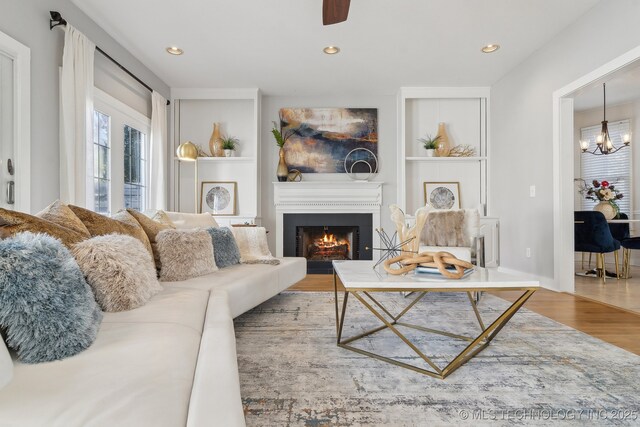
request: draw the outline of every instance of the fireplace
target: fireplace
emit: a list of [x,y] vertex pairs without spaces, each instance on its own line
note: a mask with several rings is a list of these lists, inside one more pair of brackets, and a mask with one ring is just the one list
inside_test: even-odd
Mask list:
[[336,260],[354,260],[371,259],[371,250],[364,249],[372,246],[372,214],[284,214],[284,221],[283,252],[284,256],[297,256],[307,258],[307,272],[311,274],[332,274],[332,268],[331,261]]

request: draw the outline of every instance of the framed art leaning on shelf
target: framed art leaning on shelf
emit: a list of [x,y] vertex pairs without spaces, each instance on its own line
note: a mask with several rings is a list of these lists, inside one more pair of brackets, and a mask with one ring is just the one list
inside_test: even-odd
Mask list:
[[237,186],[237,182],[225,181],[202,181],[201,186],[200,213],[209,212],[213,215],[237,215],[236,210]]
[[459,182],[424,182],[424,193],[425,205],[428,205],[435,209],[460,209],[460,197]]

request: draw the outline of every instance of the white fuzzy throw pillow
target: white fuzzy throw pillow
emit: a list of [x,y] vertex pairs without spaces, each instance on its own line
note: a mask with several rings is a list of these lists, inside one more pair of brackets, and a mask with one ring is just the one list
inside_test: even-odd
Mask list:
[[156,238],[157,248],[161,262],[160,281],[180,281],[208,274],[219,270],[215,263],[214,250],[210,234],[205,230],[178,230],[169,229],[159,232]]
[[267,244],[266,231],[265,227],[231,227],[240,251],[241,259],[241,263],[248,264],[257,264],[255,263],[278,265],[280,260],[272,256]]
[[139,240],[131,236],[119,234],[108,234],[110,235],[97,236],[74,245],[72,252],[78,263],[102,310],[108,312],[115,312],[129,310],[142,306],[154,295],[162,290],[156,276],[155,264],[149,252]]

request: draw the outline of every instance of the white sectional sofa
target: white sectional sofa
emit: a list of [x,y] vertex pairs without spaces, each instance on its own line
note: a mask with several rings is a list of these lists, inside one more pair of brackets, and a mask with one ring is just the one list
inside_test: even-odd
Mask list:
[[306,260],[302,258],[283,258],[279,265],[250,264],[230,266],[212,274],[180,282],[162,282],[164,290],[144,306],[130,311],[105,314],[97,339],[89,349],[75,356],[60,361],[31,365],[14,360],[13,377],[9,384],[0,390],[0,427],[15,426],[209,426],[233,427],[245,425],[239,385],[233,318],[260,304],[303,278],[306,273]]

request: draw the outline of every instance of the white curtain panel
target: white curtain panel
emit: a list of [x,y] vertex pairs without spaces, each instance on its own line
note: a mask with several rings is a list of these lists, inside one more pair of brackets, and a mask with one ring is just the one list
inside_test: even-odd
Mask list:
[[87,206],[87,200],[93,200],[92,169],[92,150],[87,149],[87,142],[92,140],[93,93],[94,81],[94,64],[95,44],[71,25],[67,24],[65,30],[65,41],[63,53],[61,81],[60,178],[60,199],[67,203],[83,206]]
[[152,105],[150,147],[150,178],[149,182],[150,188],[148,209],[157,209],[166,210],[167,206],[167,169],[166,165],[167,137],[167,100],[161,95],[155,91],[152,92]]

